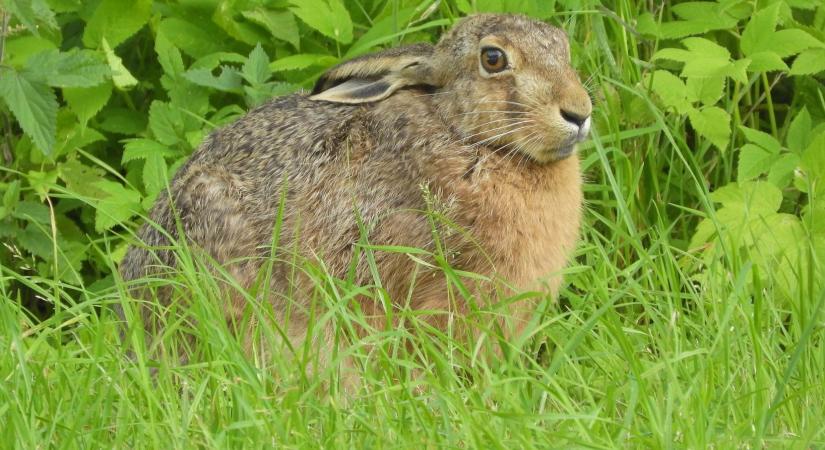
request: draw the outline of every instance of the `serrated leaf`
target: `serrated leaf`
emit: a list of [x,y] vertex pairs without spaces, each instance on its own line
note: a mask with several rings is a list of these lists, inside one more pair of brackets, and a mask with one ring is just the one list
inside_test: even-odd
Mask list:
[[800,159],[798,155],[790,153],[785,153],[774,161],[768,173],[767,180],[781,189],[783,189],[789,185],[793,179],[794,172],[799,165]]
[[353,33],[353,28],[351,19],[349,13],[343,5],[340,0],[289,0],[293,6],[289,9],[299,18],[310,27],[324,35],[344,44],[352,43]]
[[798,153],[800,153],[809,146],[813,135],[811,134],[812,124],[811,117],[808,112],[807,107],[803,106],[802,110],[796,115],[790,125],[786,138],[786,143],[789,149]]
[[797,54],[804,50],[811,48],[825,48],[825,44],[804,31],[799,29],[783,29],[772,34],[765,50],[773,52],[782,58]]
[[48,27],[54,29],[59,28],[54,15],[49,6],[44,0],[5,0],[0,6],[4,7],[26,27],[34,36],[39,36],[38,23],[42,23]]
[[774,154],[780,153],[781,145],[777,139],[771,135],[762,131],[745,127],[739,127],[749,142],[753,143]]
[[142,132],[146,129],[147,123],[146,114],[142,112],[130,110],[124,108],[110,107],[104,109],[100,116],[102,120],[98,123],[98,127],[103,130],[108,132],[126,135],[134,135]]
[[55,145],[57,113],[58,105],[54,92],[43,82],[31,72],[0,68],[0,95],[14,115],[23,130],[44,154],[51,155]]
[[159,31],[155,40],[155,51],[158,56],[158,61],[166,74],[172,76],[176,76],[183,73],[185,69],[181,53],[168,38],[164,32]]
[[105,174],[104,170],[98,167],[86,165],[81,162],[75,157],[70,157],[65,161],[60,163],[57,168],[58,175],[65,183],[67,188],[75,194],[85,196],[92,198],[100,198],[104,195],[103,192],[93,186],[95,182],[102,180]]
[[690,104],[687,100],[687,92],[685,84],[680,78],[665,70],[658,70],[654,72],[651,84],[653,91],[662,101],[665,106],[674,108],[678,112],[683,113],[690,109]]
[[772,166],[779,156],[758,146],[751,144],[746,144],[740,149],[737,171],[737,179],[739,182],[752,180],[767,172]]
[[156,156],[164,158],[169,157],[180,156],[178,152],[156,141],[149,139],[143,139],[137,138],[124,140],[125,146],[121,161],[122,164],[141,159],[147,159]]
[[111,96],[112,90],[112,84],[107,82],[98,86],[86,88],[63,88],[63,97],[72,111],[77,117],[82,127],[85,127],[89,120],[97,114],[106,104]]
[[112,48],[116,47],[143,27],[148,22],[151,12],[152,0],[101,0],[90,17],[86,25],[83,36],[83,43],[90,48],[97,48],[104,39]]
[[787,65],[776,53],[768,51],[762,51],[750,55],[751,62],[748,67],[748,71],[757,73],[775,71],[788,71],[789,69]]
[[265,83],[271,75],[269,68],[269,59],[259,42],[250,53],[246,62],[243,66],[241,74],[250,85],[260,85]]
[[48,207],[44,204],[26,200],[24,200],[19,202],[13,212],[13,217],[23,220],[44,224],[50,224],[50,212]]
[[781,204],[783,196],[779,188],[770,183],[762,181],[749,181],[740,183],[732,183],[718,189],[710,194],[711,200],[722,205],[732,207],[739,206],[756,213],[769,213],[776,212],[779,208]]
[[188,21],[174,17],[162,19],[158,27],[158,33],[164,35],[172,44],[183,52],[195,58],[199,58],[209,54],[227,50],[227,45],[220,45],[228,37],[219,29],[212,30],[203,26],[199,26]]
[[740,41],[740,48],[745,55],[750,55],[759,51],[763,51],[767,49],[768,43],[772,37],[777,24],[779,8],[781,5],[777,2],[757,12],[751,17],[742,34]]
[[33,73],[37,73],[49,85],[55,87],[90,87],[100,85],[110,75],[110,71],[106,64],[100,60],[99,56],[94,51],[73,49],[65,53],[55,50],[48,50],[32,56],[27,63],[27,68]]
[[216,77],[212,74],[210,70],[204,69],[192,69],[184,73],[184,78],[200,86],[216,89],[221,91],[237,93],[242,92],[242,83],[243,79],[240,73],[236,69],[226,66],[222,66],[220,75]]
[[278,59],[269,65],[269,69],[274,72],[296,70],[300,70],[315,66],[329,67],[337,63],[338,59],[330,55],[316,54],[297,54]]
[[57,45],[46,38],[29,35],[25,35],[6,40],[5,50],[3,63],[13,67],[23,67],[30,58],[36,54],[40,53],[47,50],[57,49]]
[[730,128],[730,117],[728,113],[720,108],[716,107],[706,107],[700,110],[692,109],[688,112],[691,125],[698,133],[706,138],[719,149],[724,151],[729,143],[731,131]]
[[123,64],[121,58],[115,54],[113,50],[109,46],[108,41],[104,38],[102,42],[102,46],[111,71],[113,84],[120,90],[128,90],[137,85],[138,82]]
[[300,40],[298,27],[293,13],[289,11],[275,11],[258,7],[252,10],[243,11],[242,15],[249,20],[262,26],[268,30],[275,38],[289,43],[295,48],[299,47]]
[[696,37],[682,39],[682,44],[692,53],[706,57],[713,58],[718,58],[728,60],[730,59],[730,53],[726,48],[707,39]]
[[171,146],[178,144],[184,137],[183,120],[179,110],[172,105],[167,103],[155,100],[150,106],[149,121],[149,127],[156,139],[162,143]]
[[125,187],[118,183],[106,180],[94,182],[94,186],[107,195],[99,200],[96,206],[95,223],[95,231],[102,232],[127,220],[142,210],[140,202],[141,197],[139,193],[131,189]]
[[790,75],[811,75],[825,71],[825,49],[814,48],[816,49],[809,49],[802,52],[797,56],[792,65],[790,71]]
[[714,105],[720,100],[724,93],[726,82],[726,78],[722,76],[717,77],[709,77],[697,78],[695,77],[687,79],[686,86],[688,99],[692,102],[700,102],[704,105]]
[[159,154],[153,154],[146,158],[142,174],[142,179],[146,188],[147,195],[152,197],[156,196],[159,192],[167,187],[167,165],[165,159]]

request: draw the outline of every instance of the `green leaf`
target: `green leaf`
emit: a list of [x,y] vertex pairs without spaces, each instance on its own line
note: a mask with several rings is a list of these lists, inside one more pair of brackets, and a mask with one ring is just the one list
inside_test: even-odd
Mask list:
[[726,78],[722,76],[716,77],[708,77],[698,78],[696,77],[688,78],[686,84],[688,100],[692,102],[700,102],[704,105],[713,105],[717,103],[723,95],[726,84]]
[[97,48],[104,39],[113,49],[137,32],[148,22],[151,12],[152,0],[101,0],[95,9],[87,23],[83,35],[83,43],[90,48]]
[[25,200],[22,201],[19,201],[16,207],[13,211],[13,216],[19,219],[44,224],[50,224],[50,212],[47,206],[41,203]]
[[751,17],[742,34],[740,41],[740,48],[745,55],[750,55],[768,48],[777,24],[780,3],[775,3],[757,12]]
[[209,54],[227,50],[228,45],[221,45],[228,37],[219,29],[211,27],[199,26],[185,20],[173,17],[163,19],[158,26],[158,34],[161,34],[183,52],[195,58],[199,58]]
[[289,0],[292,5],[291,11],[310,27],[316,30],[322,34],[344,44],[352,43],[353,35],[353,26],[349,13],[343,5],[340,0]]
[[192,69],[184,73],[184,78],[198,85],[215,89],[222,91],[229,92],[238,93],[242,92],[242,83],[243,79],[241,75],[236,69],[226,66],[222,66],[220,75],[216,77],[212,74],[210,70],[204,69]]
[[158,56],[158,61],[166,74],[173,76],[181,75],[185,69],[181,53],[168,38],[164,32],[159,31],[155,40],[155,51]]
[[110,71],[106,64],[102,62],[96,53],[88,50],[81,50],[73,49],[68,52],[62,53],[56,50],[49,50],[36,54],[29,59],[26,66],[32,73],[36,73],[49,85],[55,87],[90,87],[99,85],[110,75]]
[[696,37],[682,39],[682,44],[692,53],[703,57],[712,58],[717,58],[726,60],[730,60],[730,52],[724,47],[710,40]]
[[121,58],[117,56],[109,46],[107,40],[104,38],[102,42],[102,46],[108,63],[111,70],[113,83],[119,90],[127,90],[137,85],[138,82],[123,64]]
[[778,140],[771,135],[767,133],[757,130],[745,127],[739,127],[749,142],[753,143],[774,154],[781,152],[781,145]]
[[126,135],[134,135],[142,132],[147,128],[146,113],[130,110],[123,108],[110,107],[103,110],[100,116],[101,121],[97,124],[99,128],[108,132]]
[[166,162],[163,156],[159,154],[154,154],[146,157],[142,175],[142,179],[148,195],[154,197],[162,190],[166,188],[169,180],[167,180],[167,172],[168,170]]
[[14,115],[23,130],[44,154],[51,155],[54,148],[56,136],[56,126],[58,105],[55,94],[49,87],[30,72],[25,70],[20,72],[10,69],[0,68],[0,95]]
[[299,46],[300,40],[298,26],[293,13],[289,11],[275,11],[258,7],[254,9],[242,12],[243,17],[266,28],[274,38],[290,43],[296,50]]
[[732,207],[740,206],[754,213],[769,213],[776,212],[779,208],[781,204],[783,196],[779,188],[770,183],[762,181],[749,181],[740,183],[731,183],[717,190],[710,194],[710,199],[716,203],[720,203],[725,206]]
[[741,149],[739,155],[737,181],[748,181],[756,178],[770,170],[772,165],[780,157],[761,147],[751,144],[745,144]]
[[125,147],[121,162],[123,164],[136,160],[143,159],[147,159],[152,157],[159,156],[163,158],[170,157],[180,156],[180,153],[156,141],[149,139],[136,138],[124,140]]
[[34,55],[46,50],[57,49],[56,44],[51,41],[44,38],[30,35],[24,35],[7,40],[4,55],[4,63],[10,66],[19,68],[24,66],[28,60]]
[[815,38],[803,30],[797,29],[783,29],[772,34],[765,50],[770,51],[783,58],[797,54],[804,50],[811,48],[825,48],[825,44]]
[[748,71],[757,73],[775,71],[788,71],[789,69],[787,65],[776,53],[768,51],[761,51],[750,55],[751,62],[748,67]]
[[52,29],[57,29],[58,25],[54,15],[47,3],[43,0],[6,0],[0,4],[0,9],[5,8],[25,26],[34,36],[39,36],[38,23],[41,23]]
[[250,53],[246,62],[243,66],[241,74],[250,85],[260,85],[265,83],[271,75],[268,65],[269,65],[269,58],[259,43]]
[[330,55],[316,54],[297,54],[278,59],[269,65],[269,69],[274,72],[296,70],[300,70],[315,66],[328,67],[337,63],[338,59]]
[[127,220],[142,210],[140,202],[141,195],[136,191],[125,187],[118,183],[106,180],[94,182],[94,186],[106,194],[106,196],[99,200],[96,206],[97,208],[95,218],[95,231],[101,232]]
[[674,108],[678,113],[685,113],[691,108],[690,104],[687,100],[687,90],[685,84],[680,78],[665,70],[658,70],[654,72],[651,84],[653,92],[657,94],[665,106]]
[[786,137],[786,141],[788,148],[795,152],[800,153],[808,147],[813,137],[811,132],[812,126],[811,116],[808,112],[807,107],[803,106],[801,111],[796,115],[791,123]]
[[785,153],[775,160],[768,173],[768,181],[780,188],[783,189],[789,185],[793,179],[795,170],[796,170],[800,163],[800,158],[798,155],[790,153]]
[[690,122],[694,129],[701,135],[707,138],[714,145],[719,149],[724,151],[729,143],[731,131],[730,126],[730,117],[728,113],[720,108],[714,106],[712,107],[706,107],[700,110],[692,109],[688,112]]
[[166,145],[172,146],[177,144],[184,139],[183,119],[179,110],[170,104],[156,100],[150,105],[149,122],[149,126],[153,134],[157,140]]
[[105,83],[95,87],[83,88],[63,88],[63,97],[70,109],[74,112],[82,126],[85,127],[89,120],[97,114],[108,102],[112,92],[112,83]]
[[825,49],[816,48],[806,50],[799,54],[794,61],[790,70],[791,75],[811,75],[825,71]]

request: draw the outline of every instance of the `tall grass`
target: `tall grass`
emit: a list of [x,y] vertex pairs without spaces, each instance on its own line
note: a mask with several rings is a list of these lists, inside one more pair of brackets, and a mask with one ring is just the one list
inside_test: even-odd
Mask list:
[[[228,324],[222,315],[221,286],[230,281],[184,247],[176,249],[180,263],[174,276],[141,283],[170,286],[192,302],[169,312],[150,304],[163,319],[165,333],[150,340],[134,325],[121,343],[114,305],[123,305],[129,322],[137,323],[139,315],[122,282],[76,288],[17,267],[3,267],[0,276],[0,442],[19,448],[173,447],[476,448],[819,448],[825,445],[825,293],[800,272],[794,301],[790,304],[773,295],[774,274],[758,270],[748,252],[722,251],[700,275],[693,269],[696,257],[686,249],[699,218],[715,216],[708,187],[726,184],[735,174],[734,159],[703,142],[695,146],[684,118],[659,109],[642,82],[654,46],[641,41],[627,24],[649,7],[645,2],[622,1],[611,10],[587,9],[557,17],[572,36],[574,60],[595,98],[596,124],[591,141],[581,149],[587,202],[582,236],[558,300],[545,302],[522,339],[505,342],[490,325],[495,306],[466,318],[454,317],[455,328],[439,331],[426,326],[426,312],[403,310],[394,312],[405,327],[370,327],[356,310],[347,306],[356,295],[381,295],[378,289],[332,279],[317,260],[298,263],[316,282],[317,326],[334,323],[342,343],[329,364],[321,364],[313,342],[292,350],[283,345],[276,327],[256,328],[258,346],[246,351],[233,328],[268,319],[267,307],[248,294],[251,307],[241,324]],[[25,286],[55,309],[46,319],[31,315],[14,286]],[[468,343],[457,331],[463,322],[487,332],[486,339]],[[181,364],[176,348],[191,345],[192,358]],[[98,251],[110,256],[113,251],[105,240],[94,243]],[[262,350],[273,345],[280,350],[266,356]],[[345,382],[353,371],[359,375],[355,384]],[[460,282],[455,273],[444,271],[454,284]],[[368,327],[366,337],[351,331]]]

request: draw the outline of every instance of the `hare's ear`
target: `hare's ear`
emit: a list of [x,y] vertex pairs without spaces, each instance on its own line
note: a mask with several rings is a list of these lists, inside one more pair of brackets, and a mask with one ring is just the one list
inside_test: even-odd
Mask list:
[[309,98],[313,100],[319,100],[339,103],[356,104],[383,100],[402,87],[416,85],[433,85],[433,72],[429,64],[433,53],[433,46],[426,44],[417,44],[409,46],[391,49],[386,51],[364,56],[342,63],[326,72],[316,83]]

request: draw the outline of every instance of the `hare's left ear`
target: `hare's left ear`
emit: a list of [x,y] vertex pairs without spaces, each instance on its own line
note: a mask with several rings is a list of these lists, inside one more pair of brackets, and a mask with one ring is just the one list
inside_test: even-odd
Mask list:
[[311,93],[310,99],[339,103],[356,104],[383,100],[402,87],[416,85],[433,85],[433,71],[429,64],[432,60],[433,46],[428,44],[417,44],[409,46],[391,49],[381,52],[356,58],[333,67],[318,80]]

